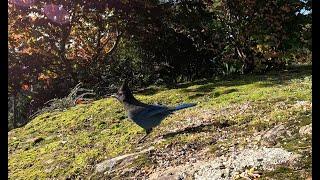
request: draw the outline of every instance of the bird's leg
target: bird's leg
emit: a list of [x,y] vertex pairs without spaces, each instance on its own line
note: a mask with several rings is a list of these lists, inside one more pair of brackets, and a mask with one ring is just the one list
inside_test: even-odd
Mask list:
[[146,129],[146,134],[137,142],[139,143],[143,142],[146,137],[151,133],[152,129],[153,128],[149,129]]

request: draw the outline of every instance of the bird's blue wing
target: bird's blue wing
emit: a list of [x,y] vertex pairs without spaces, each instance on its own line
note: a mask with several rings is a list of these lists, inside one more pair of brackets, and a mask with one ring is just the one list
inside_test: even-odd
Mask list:
[[171,112],[168,107],[165,106],[151,105],[146,107],[145,106],[144,110],[143,110],[139,113],[139,117],[142,117],[146,118],[160,114],[169,114]]

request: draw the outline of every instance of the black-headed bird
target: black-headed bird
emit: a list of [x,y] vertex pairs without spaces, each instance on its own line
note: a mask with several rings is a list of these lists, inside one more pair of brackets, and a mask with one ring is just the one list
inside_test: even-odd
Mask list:
[[154,127],[158,126],[166,117],[174,112],[182,109],[191,107],[197,105],[194,103],[187,103],[179,105],[175,107],[169,107],[161,105],[151,105],[141,102],[134,97],[131,91],[128,86],[126,81],[123,82],[123,83],[116,94],[115,94],[111,96],[116,98],[123,104],[129,118],[130,119],[132,120],[138,125],[144,129],[146,133],[139,141],[139,143],[149,134],[150,134]]

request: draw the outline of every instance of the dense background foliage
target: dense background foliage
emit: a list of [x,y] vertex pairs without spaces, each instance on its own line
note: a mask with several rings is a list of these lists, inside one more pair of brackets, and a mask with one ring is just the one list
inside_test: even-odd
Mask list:
[[223,75],[251,73],[262,73],[274,68],[283,68],[292,63],[310,63],[311,49],[311,0],[237,0],[159,1],[155,0],[141,1],[114,0],[104,1],[100,0],[70,1],[58,0],[49,2],[41,0],[12,0],[8,2],[9,28],[8,48],[9,66],[8,102],[9,118],[9,129],[18,127],[28,122],[28,117],[44,105],[48,100],[67,96],[71,89],[80,82],[87,88],[92,89],[98,97],[113,91],[123,78],[130,78],[133,86],[137,88],[155,84],[173,86],[180,82]]

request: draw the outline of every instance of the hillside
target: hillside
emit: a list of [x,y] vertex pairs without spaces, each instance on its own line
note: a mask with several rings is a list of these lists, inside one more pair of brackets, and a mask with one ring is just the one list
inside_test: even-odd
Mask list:
[[[138,139],[144,135],[144,131],[127,118],[120,103],[111,98],[98,100],[90,104],[78,105],[62,112],[46,113],[37,117],[25,126],[9,132],[9,179],[43,179],[47,178],[72,179],[82,178],[103,179],[113,178],[118,179],[150,177],[151,178],[167,178],[176,176],[180,178],[191,177],[200,179],[204,177],[212,178],[218,174],[220,179],[247,177],[251,178],[260,176],[261,179],[273,178],[278,179],[305,179],[311,176],[311,137],[310,133],[311,115],[311,66],[290,67],[287,71],[276,71],[263,75],[248,75],[183,84],[179,88],[171,89],[151,87],[147,90],[136,95],[138,99],[148,103],[159,103],[169,105],[174,105],[184,102],[197,102],[197,106],[186,110],[182,110],[169,117],[158,127],[151,134],[143,144],[137,144]],[[235,159],[237,163],[229,161],[231,156]],[[275,158],[283,158],[281,162]]]

